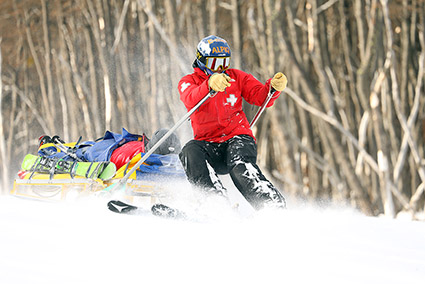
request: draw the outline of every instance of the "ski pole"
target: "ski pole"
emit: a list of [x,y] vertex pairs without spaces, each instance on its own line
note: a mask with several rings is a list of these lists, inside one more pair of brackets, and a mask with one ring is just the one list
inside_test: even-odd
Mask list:
[[[69,156],[73,158],[78,161],[83,161],[72,151],[73,150],[62,143],[66,143],[62,141],[61,141],[60,137],[56,135],[52,137],[52,140],[55,145],[56,143],[56,145],[58,148]],[[81,141],[82,137],[80,136],[74,147],[76,147],[79,143]]]
[[105,188],[104,191],[114,191],[121,187],[125,186],[129,178],[133,172],[137,170],[143,162],[145,162],[148,158],[169,136],[189,118],[203,103],[216,92],[212,90],[188,112],[159,140],[154,145],[124,176],[124,177],[117,182]]
[[273,95],[276,91],[275,89],[271,88],[268,94],[266,99],[260,108],[255,115],[250,124],[251,129],[252,128],[258,120],[261,114],[262,114],[266,107],[269,102],[273,96]]

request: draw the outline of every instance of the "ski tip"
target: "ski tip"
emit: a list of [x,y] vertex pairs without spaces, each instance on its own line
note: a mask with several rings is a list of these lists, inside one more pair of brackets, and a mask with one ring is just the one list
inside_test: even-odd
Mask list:
[[128,214],[138,209],[138,207],[128,204],[118,200],[112,200],[107,203],[107,205],[108,209],[116,213],[124,213]]

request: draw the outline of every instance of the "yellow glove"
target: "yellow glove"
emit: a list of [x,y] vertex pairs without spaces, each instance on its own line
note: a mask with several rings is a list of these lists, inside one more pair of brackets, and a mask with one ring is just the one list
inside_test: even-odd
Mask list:
[[222,92],[228,87],[232,84],[228,83],[230,82],[231,78],[227,75],[223,73],[214,73],[209,79],[208,84],[211,89],[217,92]]
[[275,74],[271,81],[271,85],[275,90],[279,92],[283,91],[286,87],[287,83],[287,77],[281,72],[279,72]]

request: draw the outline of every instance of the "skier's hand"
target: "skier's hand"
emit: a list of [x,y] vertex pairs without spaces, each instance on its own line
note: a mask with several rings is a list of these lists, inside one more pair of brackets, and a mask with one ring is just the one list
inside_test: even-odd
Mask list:
[[283,91],[286,87],[287,83],[287,77],[281,72],[279,72],[275,74],[271,81],[271,85],[275,90],[279,92]]
[[208,84],[211,89],[217,92],[222,92],[228,87],[232,84],[228,83],[231,81],[231,78],[227,75],[224,73],[214,73],[209,79]]

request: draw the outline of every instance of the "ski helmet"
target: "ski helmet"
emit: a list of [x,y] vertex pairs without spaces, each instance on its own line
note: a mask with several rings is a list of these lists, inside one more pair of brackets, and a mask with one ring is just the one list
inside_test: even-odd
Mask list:
[[[179,139],[177,135],[173,133],[154,151],[154,154],[166,155],[169,154],[176,154],[180,153],[181,149],[181,144]],[[154,133],[147,146],[147,150],[149,150],[170,130],[166,129],[163,128],[158,130]]]
[[204,71],[211,75],[219,70],[219,67],[223,71],[229,68],[230,64],[231,51],[227,41],[219,37],[212,35],[210,35],[199,42],[197,46],[197,55],[196,62],[199,68]]

